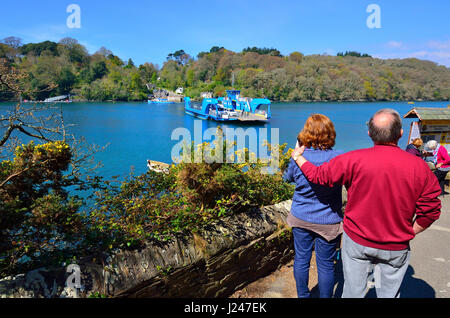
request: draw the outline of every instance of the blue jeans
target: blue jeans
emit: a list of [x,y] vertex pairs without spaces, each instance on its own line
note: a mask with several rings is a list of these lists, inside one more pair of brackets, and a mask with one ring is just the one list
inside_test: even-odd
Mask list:
[[293,230],[295,254],[294,261],[294,277],[296,281],[297,293],[299,298],[310,298],[310,291],[308,287],[310,263],[314,244],[315,242],[315,247],[316,261],[318,273],[318,285],[321,298],[332,298],[335,280],[335,262],[338,244],[340,241],[340,236],[329,242],[316,233],[305,229],[294,227]]

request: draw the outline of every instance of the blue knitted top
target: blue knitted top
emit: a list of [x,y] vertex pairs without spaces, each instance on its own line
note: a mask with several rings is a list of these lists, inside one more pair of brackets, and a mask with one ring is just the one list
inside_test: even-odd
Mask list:
[[[312,183],[308,181],[292,157],[290,163],[283,176],[284,180],[288,182],[294,182],[296,185],[291,210],[291,214],[304,221],[316,224],[336,224],[341,222],[343,218],[342,211],[342,185],[336,185],[333,187],[327,187]],[[341,151],[327,150],[318,150],[311,148],[306,148],[303,156],[314,165],[319,166],[342,153]]]

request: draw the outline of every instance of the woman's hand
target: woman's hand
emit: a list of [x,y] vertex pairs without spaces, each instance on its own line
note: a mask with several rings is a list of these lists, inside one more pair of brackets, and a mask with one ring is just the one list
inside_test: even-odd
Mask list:
[[436,168],[440,168],[443,164],[444,163],[440,163],[436,165]]

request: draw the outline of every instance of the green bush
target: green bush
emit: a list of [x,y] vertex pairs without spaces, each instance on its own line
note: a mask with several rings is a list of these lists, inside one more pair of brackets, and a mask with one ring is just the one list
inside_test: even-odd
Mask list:
[[[282,172],[287,166],[290,151],[284,152],[286,145],[274,148],[268,146],[271,152],[279,151],[281,171],[271,174],[261,172],[270,163],[258,161],[254,163],[247,162],[252,155],[245,149],[246,163],[182,163],[171,166],[167,174],[150,171],[139,176],[131,175],[121,182],[108,182],[97,176],[88,183],[82,183],[82,188],[92,190],[92,204],[88,205],[67,190],[81,181],[66,174],[74,156],[66,143],[57,141],[39,145],[32,142],[16,148],[13,160],[0,162],[0,177],[4,181],[0,188],[0,276],[10,275],[43,266],[58,264],[86,256],[105,255],[113,249],[139,247],[149,240],[164,241],[169,240],[180,234],[198,231],[217,219],[261,206],[274,204],[292,197],[293,187],[282,180]],[[208,150],[209,144],[205,143],[198,147],[192,147],[200,151]]]
[[[89,223],[95,235],[100,235],[105,248],[126,247],[139,245],[149,239],[166,240],[186,231],[197,231],[213,220],[253,208],[277,203],[291,198],[293,194],[293,186],[283,181],[282,174],[287,167],[291,150],[284,152],[286,145],[272,149],[269,144],[269,149],[279,152],[281,170],[272,174],[262,173],[262,169],[269,165],[260,161],[249,163],[250,153],[246,153],[246,163],[181,163],[170,167],[168,174],[151,172],[138,176],[132,176],[119,186],[110,187],[96,193],[95,209],[91,210]],[[210,146],[205,142],[197,151],[203,151]],[[92,240],[98,242],[97,237]]]
[[38,266],[43,262],[51,261],[49,254],[57,254],[66,248],[68,244],[79,241],[82,237],[84,227],[82,214],[78,213],[82,203],[81,199],[69,196],[66,188],[73,184],[74,180],[64,175],[72,159],[72,152],[66,143],[57,141],[37,146],[33,141],[26,145],[18,146],[15,150],[14,159],[0,162],[0,175],[2,182],[0,186],[0,274],[4,275],[22,269],[28,269],[32,266]]

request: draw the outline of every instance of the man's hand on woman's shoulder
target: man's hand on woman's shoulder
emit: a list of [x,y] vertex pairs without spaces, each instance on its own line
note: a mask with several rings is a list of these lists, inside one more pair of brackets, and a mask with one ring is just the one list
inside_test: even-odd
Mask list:
[[294,160],[298,165],[301,168],[303,164],[307,162],[307,161],[303,156],[303,154],[306,148],[305,146],[300,146],[302,147],[296,147],[292,153],[291,155]]

